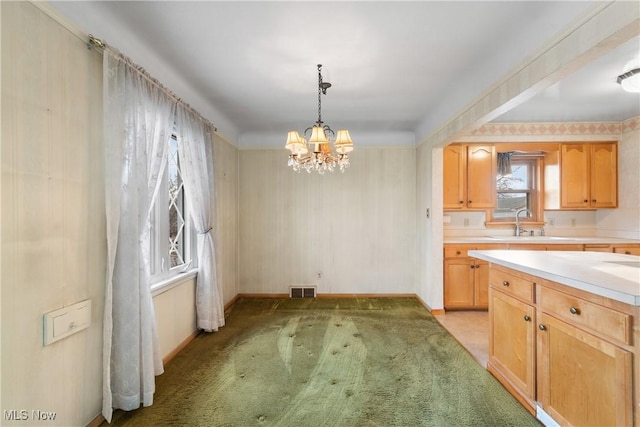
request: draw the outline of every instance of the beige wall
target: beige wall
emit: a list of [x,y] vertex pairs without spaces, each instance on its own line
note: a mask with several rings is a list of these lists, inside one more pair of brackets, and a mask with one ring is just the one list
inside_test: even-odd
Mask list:
[[238,293],[238,270],[239,266],[238,259],[238,245],[239,223],[238,217],[239,201],[238,193],[239,189],[239,156],[237,148],[221,136],[215,135],[214,140],[214,166],[217,203],[216,210],[216,227],[215,234],[217,270],[218,278],[222,285],[224,304],[230,302]]
[[[356,148],[351,157],[352,166],[343,173],[336,172],[322,176],[315,173],[296,173],[286,166],[287,156],[285,150],[240,150],[240,268],[239,279],[240,293],[287,293],[291,285],[318,285],[318,293],[371,294],[415,293],[415,233],[416,229],[415,204],[416,168],[414,148]],[[323,273],[319,280],[317,273]]]
[[[36,425],[35,420],[11,422],[4,419],[4,410],[27,410],[30,418],[33,410],[57,412],[55,420],[41,423],[48,425],[84,425],[99,413],[101,405],[103,292],[105,275],[106,246],[104,204],[103,158],[101,141],[102,95],[101,54],[87,48],[84,42],[28,2],[1,2],[2,171],[1,270],[2,291],[1,326],[2,352],[1,369],[2,425]],[[86,299],[92,302],[91,327],[48,346],[43,346],[43,313]]]
[[[102,398],[102,328],[106,258],[102,132],[102,57],[99,52],[87,49],[85,37],[66,22],[62,24],[34,5],[26,2],[1,2],[2,35],[2,152],[1,332],[1,381],[0,425],[13,425],[4,418],[4,410],[26,410],[31,418],[33,409],[56,412],[56,418],[46,425],[86,425],[100,413]],[[236,296],[238,287],[238,150],[221,136],[214,137],[215,175],[218,203],[216,217],[217,269],[226,304]],[[195,279],[188,279],[155,295],[154,300],[162,356],[167,356],[195,331]],[[42,314],[84,299],[92,299],[91,328],[44,347]],[[34,420],[14,421],[15,425],[35,425]]]

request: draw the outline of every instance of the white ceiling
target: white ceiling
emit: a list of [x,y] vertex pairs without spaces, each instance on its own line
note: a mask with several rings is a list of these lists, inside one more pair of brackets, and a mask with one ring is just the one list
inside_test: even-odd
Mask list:
[[[84,31],[103,39],[144,67],[241,144],[257,140],[246,135],[279,134],[283,139],[289,129],[303,130],[317,119],[317,64],[322,63],[324,79],[334,84],[322,99],[322,119],[333,128],[348,128],[354,139],[367,132],[412,133],[418,128],[431,132],[568,27],[601,4],[593,1],[471,1],[353,2],[135,1],[52,1],[53,5]],[[495,121],[618,121],[640,115],[640,95],[624,93],[614,80],[628,61],[640,61],[640,38],[636,38],[541,93]],[[181,79],[184,85],[172,82]]]

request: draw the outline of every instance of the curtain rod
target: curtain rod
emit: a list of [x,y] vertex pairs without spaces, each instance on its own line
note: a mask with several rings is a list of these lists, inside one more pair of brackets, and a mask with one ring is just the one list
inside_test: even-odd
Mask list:
[[196,110],[171,91],[159,81],[148,73],[144,68],[133,62],[130,58],[123,54],[115,48],[109,45],[101,39],[97,38],[90,33],[88,36],[89,41],[86,46],[90,49],[94,47],[99,49],[106,50],[111,54],[115,55],[137,70],[143,77],[156,86],[184,107],[196,115],[208,126],[213,129],[213,133],[219,131],[212,123]]

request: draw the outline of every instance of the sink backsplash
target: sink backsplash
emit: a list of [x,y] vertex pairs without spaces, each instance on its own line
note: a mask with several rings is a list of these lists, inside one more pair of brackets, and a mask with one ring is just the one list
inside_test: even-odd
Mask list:
[[[596,211],[545,211],[545,234],[549,236],[590,237],[597,235],[597,218]],[[489,235],[496,236],[508,236],[513,235],[513,228],[489,228],[485,227],[485,212],[468,212],[444,212],[444,238],[448,237],[485,236]],[[535,228],[535,234],[539,235],[539,229]]]

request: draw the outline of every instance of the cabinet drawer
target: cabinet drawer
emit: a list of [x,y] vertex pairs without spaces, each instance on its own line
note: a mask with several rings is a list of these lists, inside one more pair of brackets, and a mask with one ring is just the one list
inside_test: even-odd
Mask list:
[[493,267],[490,271],[490,286],[495,289],[506,293],[527,302],[532,303],[534,302],[534,282],[511,274],[505,271]]
[[625,246],[618,246],[620,247],[615,247],[613,248],[613,252],[631,255],[640,255],[640,246],[635,247],[633,246],[623,247]]
[[611,339],[628,345],[632,345],[632,316],[567,294],[544,287],[540,288],[540,299],[539,304],[544,312],[564,320],[579,327],[586,328],[596,332]]
[[444,248],[444,257],[447,258],[455,258],[468,257],[467,253],[469,249],[474,249],[472,248],[466,248],[456,247],[454,248]]

